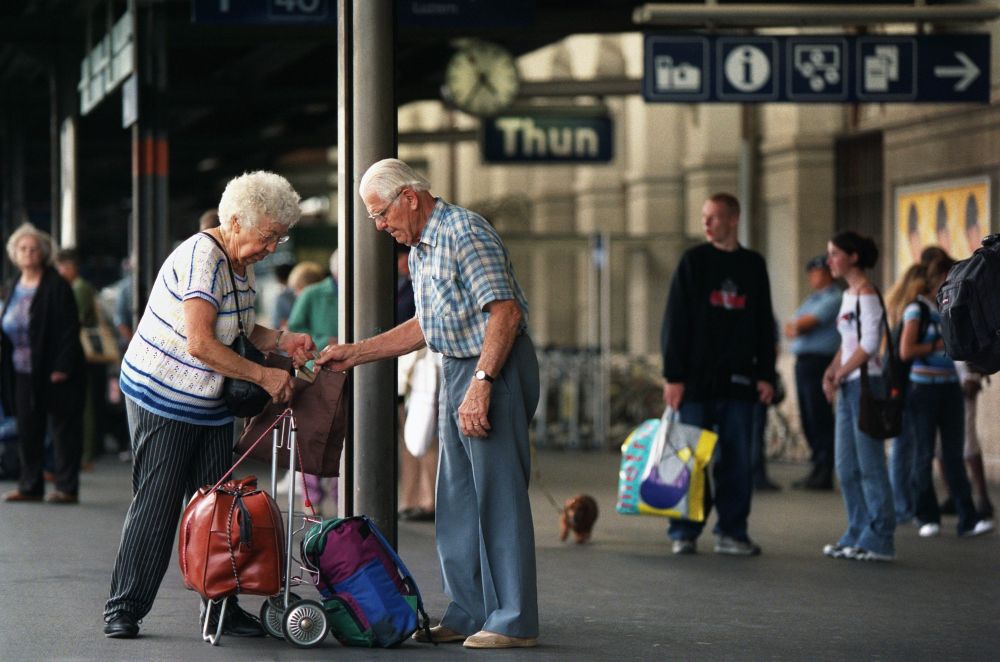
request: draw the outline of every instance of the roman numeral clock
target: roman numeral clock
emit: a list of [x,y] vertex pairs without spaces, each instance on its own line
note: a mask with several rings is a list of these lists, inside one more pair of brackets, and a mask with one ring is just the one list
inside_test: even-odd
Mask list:
[[519,85],[517,68],[513,57],[504,47],[486,41],[469,39],[461,42],[457,51],[447,65],[442,93],[443,98],[456,108],[476,116],[483,117],[495,115],[509,107],[517,96]]

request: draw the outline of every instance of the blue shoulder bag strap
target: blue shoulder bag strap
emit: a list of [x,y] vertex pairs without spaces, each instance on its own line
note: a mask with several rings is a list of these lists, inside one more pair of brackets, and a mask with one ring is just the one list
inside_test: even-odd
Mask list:
[[361,516],[368,525],[370,530],[374,533],[402,573],[407,584],[414,592],[417,602],[417,608],[422,622],[420,627],[424,630],[428,640],[433,641],[429,629],[429,617],[424,609],[421,595],[412,575],[393,547],[388,542],[373,521],[366,515]]

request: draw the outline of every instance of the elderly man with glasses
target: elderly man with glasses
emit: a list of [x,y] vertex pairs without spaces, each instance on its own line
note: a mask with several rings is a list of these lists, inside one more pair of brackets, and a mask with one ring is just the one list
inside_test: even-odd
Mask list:
[[539,399],[538,367],[533,346],[526,331],[527,301],[515,278],[509,256],[495,229],[480,215],[430,195],[430,183],[398,159],[386,159],[371,166],[360,182],[360,194],[378,230],[390,233],[397,242],[413,247],[408,260],[414,286],[417,316],[384,333],[354,344],[329,345],[316,362],[341,370],[372,361],[393,358],[426,346],[443,355],[442,415],[439,419],[440,458],[436,500],[436,539],[446,594],[452,599],[439,625],[430,630],[430,638],[418,631],[413,637],[419,641],[462,642],[468,648],[503,648],[536,646],[538,631],[537,595],[533,527],[528,494],[530,468],[528,425]]

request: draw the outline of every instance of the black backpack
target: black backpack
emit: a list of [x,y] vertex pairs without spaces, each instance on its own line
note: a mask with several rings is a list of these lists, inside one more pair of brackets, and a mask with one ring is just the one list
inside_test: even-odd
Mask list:
[[953,359],[967,362],[973,370],[985,374],[992,374],[1000,370],[1000,235],[992,234],[982,239],[982,247],[976,250],[970,258],[958,262],[951,269],[937,296],[938,305],[941,317],[940,329],[947,353]]
[[[905,386],[909,383],[910,370],[912,366],[913,360],[906,361],[901,358],[901,339],[904,322],[901,320],[894,325],[891,331],[892,342],[891,346],[896,355],[898,364],[902,372],[900,379],[900,383]],[[931,318],[930,308],[927,303],[918,299],[914,301],[919,307],[918,343],[922,339],[930,326]]]

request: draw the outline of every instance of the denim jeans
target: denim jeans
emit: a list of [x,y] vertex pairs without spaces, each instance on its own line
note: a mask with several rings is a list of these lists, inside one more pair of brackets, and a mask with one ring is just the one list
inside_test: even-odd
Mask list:
[[909,392],[907,398],[907,408],[904,414],[901,434],[891,442],[891,447],[889,457],[889,475],[892,491],[897,524],[907,523],[914,517],[915,505],[914,483],[915,445],[913,417],[909,405]]
[[[716,431],[719,436],[716,446],[712,468],[713,489],[705,491],[705,513],[706,521],[714,503],[718,510],[718,520],[713,533],[744,541],[748,541],[747,526],[752,494],[752,478],[751,443],[754,402],[730,399],[712,399],[700,401],[684,401],[679,412],[681,422]],[[704,529],[705,523],[684,519],[671,519],[668,534],[671,539],[695,540]]]
[[[853,379],[841,384],[836,410],[835,466],[847,514],[848,526],[838,543],[843,546],[858,547],[881,554],[894,555],[895,516],[885,457],[884,442],[870,437],[858,429],[858,421],[860,394],[860,379]],[[882,378],[871,377],[872,389],[878,392],[883,389]]]
[[915,516],[923,523],[940,523],[940,514],[932,477],[932,469],[936,432],[940,431],[942,468],[954,501],[958,518],[958,534],[973,529],[978,519],[972,499],[963,457],[964,435],[964,401],[961,388],[957,382],[937,384],[913,384],[907,400],[907,414],[913,421],[914,444],[916,456],[913,475],[913,492],[915,499]]

